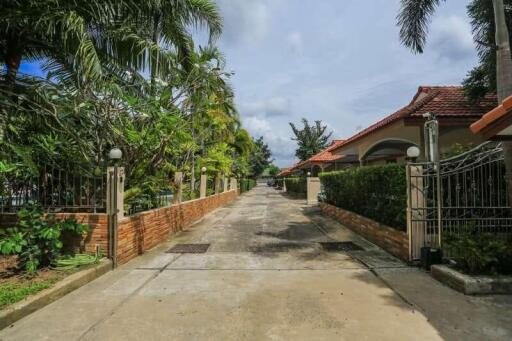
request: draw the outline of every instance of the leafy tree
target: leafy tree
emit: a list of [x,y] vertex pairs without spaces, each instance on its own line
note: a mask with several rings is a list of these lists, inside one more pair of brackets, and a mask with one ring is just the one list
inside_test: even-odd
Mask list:
[[289,123],[295,136],[295,137],[291,139],[297,141],[298,147],[295,154],[301,161],[305,161],[327,147],[332,133],[326,134],[327,125],[322,126],[322,122],[318,119],[313,126],[310,125],[307,119],[303,118],[302,122],[305,128],[299,129],[293,123]]
[[256,177],[262,174],[263,172],[269,165],[272,161],[271,158],[272,154],[268,146],[264,141],[262,136],[254,141],[254,149],[252,152],[250,159],[250,166],[252,171],[252,175]]
[[268,170],[270,176],[275,176],[280,173],[280,168],[272,164],[268,167]]

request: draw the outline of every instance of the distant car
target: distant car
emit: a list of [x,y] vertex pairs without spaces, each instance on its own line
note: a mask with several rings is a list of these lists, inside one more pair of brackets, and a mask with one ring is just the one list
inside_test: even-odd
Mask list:
[[275,181],[274,179],[270,179],[267,181],[267,185],[270,187],[274,187],[275,185]]

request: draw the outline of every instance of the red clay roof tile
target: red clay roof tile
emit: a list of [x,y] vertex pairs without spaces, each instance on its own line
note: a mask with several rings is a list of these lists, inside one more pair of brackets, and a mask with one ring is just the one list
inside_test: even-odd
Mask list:
[[375,131],[401,119],[407,117],[416,118],[421,118],[423,114],[430,112],[439,118],[479,118],[494,107],[496,106],[496,95],[488,95],[481,99],[476,103],[472,103],[466,99],[462,86],[420,86],[416,94],[410,104],[402,108],[351,137],[335,149],[348,144],[370,134]]

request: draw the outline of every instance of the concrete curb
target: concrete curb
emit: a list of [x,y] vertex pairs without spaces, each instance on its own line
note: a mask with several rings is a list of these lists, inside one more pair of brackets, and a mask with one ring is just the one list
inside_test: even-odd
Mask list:
[[445,265],[431,265],[431,275],[440,282],[454,289],[467,295],[478,295],[501,294],[512,294],[512,276],[469,276],[453,269]]
[[9,307],[4,310],[0,311],[0,330],[6,327],[37,310],[38,310],[62,297],[71,292],[99,277],[112,269],[112,265],[110,259],[104,259],[97,266],[80,271],[69,276],[56,283],[53,287],[46,289],[15,304]]

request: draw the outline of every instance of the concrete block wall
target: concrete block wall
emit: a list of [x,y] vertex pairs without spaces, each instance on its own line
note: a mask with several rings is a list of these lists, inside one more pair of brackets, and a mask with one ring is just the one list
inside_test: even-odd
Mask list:
[[408,261],[409,255],[409,242],[406,232],[400,231],[362,216],[357,214],[329,204],[321,202],[320,207],[323,213],[333,218],[341,223],[348,228],[359,234],[368,240],[382,248],[397,257],[405,261]]

